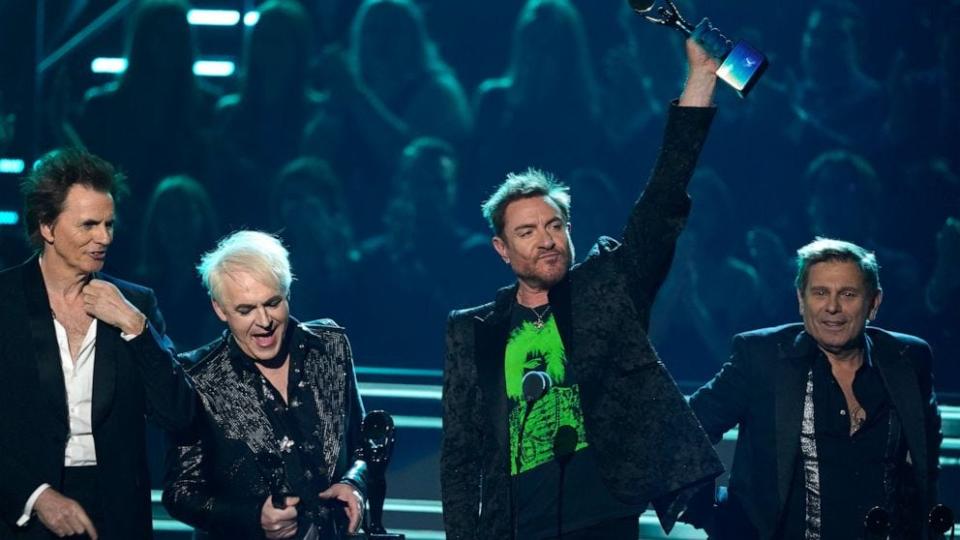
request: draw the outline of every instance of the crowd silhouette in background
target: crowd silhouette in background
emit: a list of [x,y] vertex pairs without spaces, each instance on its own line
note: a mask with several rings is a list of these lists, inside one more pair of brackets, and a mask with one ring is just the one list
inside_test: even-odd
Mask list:
[[[191,6],[178,0],[144,0],[130,17],[126,70],[115,82],[57,94],[62,102],[44,108],[45,148],[79,143],[127,172],[132,193],[119,207],[120,221],[107,270],[155,288],[172,338],[183,351],[217,338],[221,330],[193,267],[219,236],[243,226],[278,233],[290,248],[295,276],[292,295],[301,320],[330,316],[349,329],[359,364],[440,368],[447,310],[488,301],[491,289],[512,279],[489,244],[478,205],[506,173],[531,166],[551,171],[573,188],[572,229],[576,245],[584,255],[599,234],[617,236],[631,203],[643,188],[670,100],[678,96],[683,80],[677,33],[647,24],[622,2],[587,0],[499,0],[478,4],[439,0],[271,0],[259,5],[260,20],[248,33],[235,80],[197,78],[191,69],[199,46],[185,15]],[[770,56],[771,67],[750,97],[742,101],[726,88],[719,91],[720,114],[690,189],[695,203],[669,278],[657,300],[650,336],[673,375],[681,381],[706,381],[726,358],[730,335],[750,328],[799,320],[790,281],[793,250],[818,235],[842,238],[877,252],[885,291],[883,315],[875,324],[922,336],[934,345],[938,390],[960,391],[960,210],[960,1],[922,0],[895,11],[881,3],[835,1],[724,5],[702,1],[677,2],[691,20],[710,13],[728,35],[746,38]],[[5,267],[21,261],[9,249],[1,258]]]

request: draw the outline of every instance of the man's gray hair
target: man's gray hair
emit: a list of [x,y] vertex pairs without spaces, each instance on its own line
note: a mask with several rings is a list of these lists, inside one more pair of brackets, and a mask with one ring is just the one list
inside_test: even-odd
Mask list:
[[204,254],[196,268],[211,298],[218,302],[221,298],[223,277],[231,273],[241,271],[250,273],[260,282],[277,288],[284,296],[288,295],[293,277],[289,261],[289,253],[278,238],[272,235],[258,231],[241,230],[222,238],[215,249]]
[[546,196],[558,206],[565,222],[569,222],[571,201],[568,187],[556,180],[554,176],[541,170],[532,167],[521,173],[509,173],[504,181],[498,188],[482,205],[482,213],[495,235],[502,237],[506,207],[515,200],[539,196]]
[[807,285],[810,267],[820,262],[851,262],[857,265],[860,271],[869,294],[874,295],[881,290],[879,278],[879,267],[874,253],[850,242],[822,237],[817,237],[814,241],[802,247],[797,250],[797,272],[795,283],[797,290],[803,292]]

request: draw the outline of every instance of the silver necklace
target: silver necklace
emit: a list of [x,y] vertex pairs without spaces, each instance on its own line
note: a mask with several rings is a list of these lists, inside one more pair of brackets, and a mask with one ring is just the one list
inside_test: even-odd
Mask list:
[[539,330],[543,329],[544,325],[544,319],[550,311],[551,306],[548,304],[542,313],[537,311],[534,307],[528,307],[534,314],[536,316],[537,320],[533,323],[536,329]]

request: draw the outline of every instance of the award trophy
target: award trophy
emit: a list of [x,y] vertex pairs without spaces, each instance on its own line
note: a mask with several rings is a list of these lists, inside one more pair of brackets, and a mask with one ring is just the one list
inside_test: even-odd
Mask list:
[[722,63],[716,73],[718,77],[744,97],[749,93],[767,67],[768,62],[763,53],[741,40],[734,44],[721,33],[705,17],[696,27],[684,20],[673,0],[665,0],[666,6],[658,7],[654,16],[647,14],[653,11],[655,0],[628,0],[632,9],[654,23],[674,28],[698,43],[713,57]]
[[395,426],[392,418],[387,412],[380,410],[370,411],[364,418],[361,427],[362,446],[361,454],[367,465],[368,478],[367,483],[367,490],[369,509],[369,522],[365,528],[368,540],[405,540],[405,535],[388,533],[383,526],[383,511],[386,489],[385,473],[391,457],[395,440]]

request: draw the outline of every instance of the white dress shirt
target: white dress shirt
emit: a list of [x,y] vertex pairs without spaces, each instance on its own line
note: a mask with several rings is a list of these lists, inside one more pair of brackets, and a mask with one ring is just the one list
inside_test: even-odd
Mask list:
[[[59,351],[66,392],[70,430],[64,456],[64,466],[89,466],[96,465],[96,453],[92,427],[92,407],[94,364],[97,327],[97,319],[92,320],[84,337],[75,360],[71,356],[67,332],[63,325],[54,318],[54,325]],[[18,519],[17,524],[22,527],[28,523],[35,503],[39,495],[50,485],[44,482],[33,492],[26,502],[23,515]]]

